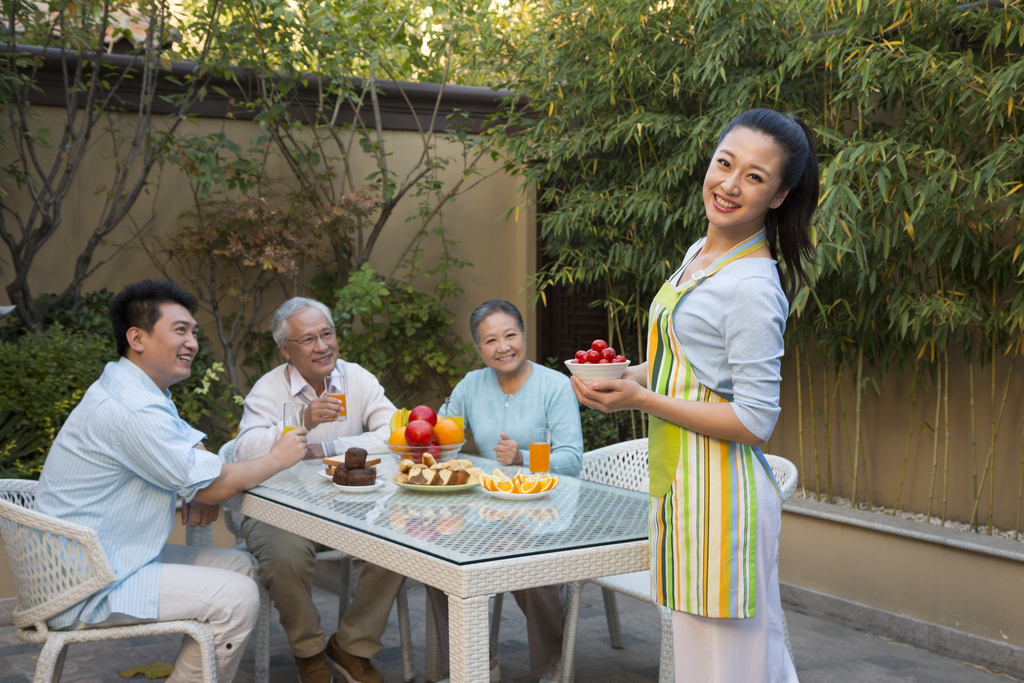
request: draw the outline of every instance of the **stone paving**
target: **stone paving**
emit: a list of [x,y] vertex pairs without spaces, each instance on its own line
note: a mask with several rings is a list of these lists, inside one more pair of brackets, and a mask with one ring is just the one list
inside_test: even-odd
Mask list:
[[[787,617],[800,683],[1005,683],[1016,679],[811,616],[789,611]],[[600,589],[588,584],[582,600],[576,680],[582,683],[648,683],[657,681],[660,637],[657,615],[651,606],[619,595],[619,605],[625,649],[612,651],[609,642]],[[125,680],[146,681],[143,677],[122,680],[116,673],[136,664],[148,664],[158,661],[173,662],[180,638],[159,636],[70,647],[61,681],[69,683],[109,682]],[[505,599],[500,636],[499,655],[505,683],[529,683],[525,620],[513,599]],[[26,683],[31,680],[40,647],[18,641],[12,627],[0,628],[0,683]],[[403,677],[396,614],[393,610],[383,649],[375,663],[388,683],[401,683]],[[420,584],[412,584],[409,596],[418,683],[424,681],[424,642],[425,592]],[[272,683],[296,682],[296,670],[275,612],[272,640]],[[319,587],[314,589],[326,633],[332,632],[337,619],[337,595]],[[235,683],[251,683],[254,646],[250,643]]]

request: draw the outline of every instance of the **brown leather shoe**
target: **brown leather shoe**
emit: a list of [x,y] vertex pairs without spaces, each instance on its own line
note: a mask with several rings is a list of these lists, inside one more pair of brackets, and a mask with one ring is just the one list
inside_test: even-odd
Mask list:
[[324,653],[321,653],[312,657],[306,658],[295,657],[298,672],[298,676],[300,683],[332,683],[333,678]]
[[332,635],[325,650],[325,654],[328,662],[335,673],[349,683],[384,683],[384,679],[368,659],[351,655],[343,650],[337,643],[336,638]]

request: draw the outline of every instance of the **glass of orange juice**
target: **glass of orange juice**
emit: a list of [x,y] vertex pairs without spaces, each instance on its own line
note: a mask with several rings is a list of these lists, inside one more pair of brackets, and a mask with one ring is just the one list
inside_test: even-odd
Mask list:
[[450,397],[445,400],[445,414],[446,418],[451,419],[457,423],[464,429],[464,403],[463,399]]
[[340,409],[340,413],[336,421],[347,421],[346,384],[346,379],[344,374],[340,374],[336,379],[331,379],[326,396],[339,400],[341,404]]
[[530,428],[529,463],[531,473],[548,474],[550,467],[551,435],[549,428]]
[[285,434],[297,428],[304,426],[304,414],[305,406],[300,403],[284,403],[283,420],[283,433]]

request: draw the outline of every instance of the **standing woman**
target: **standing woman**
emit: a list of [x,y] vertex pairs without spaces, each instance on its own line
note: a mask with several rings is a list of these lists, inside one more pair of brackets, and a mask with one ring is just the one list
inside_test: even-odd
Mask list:
[[[707,235],[690,248],[682,265],[662,287],[650,308],[648,360],[622,379],[585,384],[574,376],[572,385],[581,403],[607,412],[637,408],[649,414],[651,578],[653,592],[659,603],[673,610],[676,683],[788,683],[798,680],[784,641],[784,623],[777,576],[778,537],[781,524],[781,503],[778,487],[760,449],[770,437],[779,413],[780,368],[789,294],[807,278],[801,261],[813,250],[808,230],[818,199],[818,161],[811,132],[800,119],[767,109],[754,109],[735,117],[722,132],[703,182],[703,201],[708,222]],[[778,260],[787,267],[785,292]]]

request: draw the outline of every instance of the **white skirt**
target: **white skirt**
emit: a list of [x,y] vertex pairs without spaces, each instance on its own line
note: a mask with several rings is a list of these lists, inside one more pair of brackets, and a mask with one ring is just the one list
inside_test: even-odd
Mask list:
[[784,619],[778,582],[778,539],[781,527],[781,501],[770,479],[761,465],[754,466],[757,507],[757,520],[755,566],[755,617],[744,619],[724,619],[703,617],[677,611],[672,612],[673,637],[676,683],[796,683],[798,679],[792,660],[785,644]]

